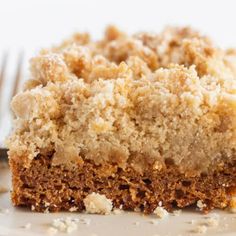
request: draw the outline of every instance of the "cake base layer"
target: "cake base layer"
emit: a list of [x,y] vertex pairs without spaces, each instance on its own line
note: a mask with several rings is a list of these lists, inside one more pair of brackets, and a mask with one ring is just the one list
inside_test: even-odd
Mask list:
[[221,169],[210,174],[203,174],[197,177],[188,177],[180,173],[176,167],[171,164],[161,171],[152,170],[142,175],[131,168],[127,168],[125,171],[115,165],[103,166],[97,166],[90,162],[86,161],[79,167],[68,169],[62,166],[53,166],[51,157],[39,156],[32,161],[30,168],[25,168],[14,159],[10,159],[12,174],[13,189],[12,194],[12,201],[15,206],[27,206],[38,211],[55,211],[75,209],[79,211],[84,211],[84,206],[83,199],[90,193],[94,192],[107,195],[105,196],[112,200],[114,207],[121,207],[126,210],[140,210],[146,213],[151,213],[161,203],[166,209],[170,211],[176,206],[181,208],[195,204],[200,199],[203,204],[203,211],[207,211],[214,208],[224,208],[228,206],[230,199],[230,195],[235,193],[236,189],[236,162],[226,164]]

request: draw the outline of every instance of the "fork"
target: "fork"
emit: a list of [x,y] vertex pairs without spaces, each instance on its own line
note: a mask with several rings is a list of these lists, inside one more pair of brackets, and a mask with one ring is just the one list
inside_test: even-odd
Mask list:
[[[9,62],[9,52],[4,52],[1,60],[0,71],[0,130],[0,135],[3,135],[1,131],[3,127],[8,129],[8,131],[10,131],[10,127],[4,127],[5,123],[4,118],[12,118],[12,114],[10,108],[10,102],[13,97],[18,93],[20,86],[22,78],[22,70],[24,54],[21,51],[18,55],[16,65],[14,70],[15,72],[13,77],[13,81],[11,82],[9,91],[7,91],[8,93],[6,94],[7,98],[6,103],[4,101],[4,90],[4,85],[7,81],[9,79],[7,75],[7,70]],[[3,160],[7,160],[7,148],[3,147],[0,146],[0,161]]]

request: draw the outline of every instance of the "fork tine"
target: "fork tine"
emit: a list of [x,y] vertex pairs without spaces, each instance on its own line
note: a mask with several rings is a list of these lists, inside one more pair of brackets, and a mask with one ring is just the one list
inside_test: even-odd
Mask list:
[[1,94],[3,83],[5,75],[7,65],[8,53],[6,52],[4,52],[2,58],[1,66],[0,71],[0,94]]
[[22,76],[22,69],[24,54],[25,53],[21,52],[18,57],[17,67],[15,76],[14,80],[13,91],[12,89],[12,94],[11,98],[13,98],[17,93],[19,89],[19,86],[22,78],[21,74]]

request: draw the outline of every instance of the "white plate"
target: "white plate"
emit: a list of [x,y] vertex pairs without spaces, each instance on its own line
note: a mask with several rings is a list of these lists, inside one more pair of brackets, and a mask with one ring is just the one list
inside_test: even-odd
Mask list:
[[[130,213],[128,212],[115,215],[114,214],[105,216],[97,215],[90,215],[78,213],[35,213],[23,208],[16,208],[11,205],[9,192],[0,194],[0,236],[4,235],[15,236],[40,235],[49,235],[48,230],[53,220],[57,218],[64,218],[68,217],[82,219],[86,218],[91,220],[91,224],[87,225],[80,221],[76,230],[68,235],[85,236],[118,236],[122,235],[137,236],[172,236],[202,235],[195,232],[198,226],[205,224],[208,217],[215,213],[219,215],[219,225],[214,227],[207,226],[207,230],[205,235],[218,236],[218,235],[227,236],[236,236],[236,214],[233,214],[226,211],[214,211],[205,216],[203,214],[194,210],[184,210],[178,217],[171,214],[165,219],[158,219],[155,215],[145,216],[140,213]],[[10,190],[10,175],[8,169],[0,169],[0,186],[7,186]],[[28,229],[23,227],[29,223],[32,226]],[[66,233],[59,233],[55,235],[66,235]],[[152,224],[152,220],[155,220],[156,224]]]

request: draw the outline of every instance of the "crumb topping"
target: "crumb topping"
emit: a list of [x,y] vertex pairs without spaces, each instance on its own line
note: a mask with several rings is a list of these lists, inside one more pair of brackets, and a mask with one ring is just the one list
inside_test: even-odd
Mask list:
[[154,169],[161,170],[165,165],[165,161],[170,159],[184,171],[192,169],[199,171],[206,171],[235,156],[236,132],[236,54],[234,50],[224,50],[217,47],[208,38],[189,28],[167,28],[161,34],[145,33],[140,33],[133,35],[128,35],[114,27],[108,27],[105,33],[104,38],[98,41],[92,41],[87,34],[77,34],[57,47],[45,50],[31,60],[31,80],[27,81],[23,92],[15,96],[12,102],[12,108],[16,116],[14,131],[7,141],[10,158],[20,158],[28,167],[31,160],[39,154],[53,153],[53,160],[55,164],[63,164],[74,163],[83,164],[84,159],[92,160],[97,164],[108,162],[117,164],[123,169],[128,162],[138,171],[142,171],[148,166],[152,165]]

